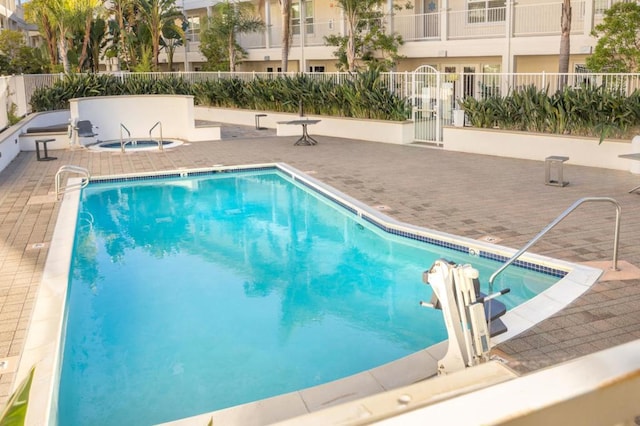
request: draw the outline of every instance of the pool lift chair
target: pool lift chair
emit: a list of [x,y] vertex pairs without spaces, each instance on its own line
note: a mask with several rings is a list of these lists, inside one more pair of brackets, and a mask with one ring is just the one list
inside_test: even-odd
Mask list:
[[423,273],[423,282],[430,285],[434,291],[430,303],[420,302],[421,306],[442,310],[448,334],[448,348],[444,357],[438,361],[438,375],[444,375],[489,361],[490,337],[498,335],[507,331],[506,325],[499,319],[506,311],[505,305],[494,298],[509,292],[508,288],[486,296],[480,292],[479,275],[478,270],[469,265],[457,265],[446,260],[440,259],[435,261],[431,268]]
[[75,125],[71,124],[69,129],[71,140],[71,146],[85,147],[80,142],[80,138],[93,138],[99,135],[93,130],[98,128],[92,124],[90,120],[78,120]]

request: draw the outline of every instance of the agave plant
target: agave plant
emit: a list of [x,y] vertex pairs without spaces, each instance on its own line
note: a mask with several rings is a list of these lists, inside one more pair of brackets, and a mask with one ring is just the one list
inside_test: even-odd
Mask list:
[[591,85],[584,84],[577,87],[566,86],[561,90],[549,95],[546,89],[541,90],[531,86],[515,90],[503,98],[495,96],[480,100],[468,96],[460,104],[469,118],[470,123],[475,127],[498,127],[504,129],[513,129],[526,131],[581,135],[598,137],[601,143],[605,137],[628,137],[635,132],[640,125],[640,94],[638,90],[626,96],[624,88],[617,85],[596,87]]
[[258,78],[246,81],[236,77],[211,79],[191,83],[181,77],[144,74],[131,75],[123,83],[116,77],[105,75],[71,75],[49,88],[37,89],[31,99],[31,104],[34,111],[40,111],[68,108],[68,100],[77,97],[125,94],[193,94],[196,104],[219,107],[238,108],[294,113],[298,112],[302,103],[306,113],[313,114],[401,121],[410,117],[411,107],[407,99],[400,97],[387,87],[377,71],[366,71],[352,76],[344,82],[339,84],[329,80],[314,79],[304,74]]

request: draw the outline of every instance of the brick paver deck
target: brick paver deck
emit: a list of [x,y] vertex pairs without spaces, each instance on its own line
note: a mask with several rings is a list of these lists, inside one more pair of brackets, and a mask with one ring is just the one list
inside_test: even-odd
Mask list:
[[[303,171],[314,171],[314,177],[372,206],[385,205],[391,207],[386,213],[402,221],[471,238],[490,236],[502,239],[500,244],[515,248],[521,247],[577,199],[588,196],[614,197],[622,206],[622,230],[620,242],[620,259],[640,266],[640,195],[626,192],[640,183],[640,177],[629,172],[565,165],[565,177],[571,184],[564,188],[544,186],[544,162],[447,152],[437,149],[364,142],[356,140],[320,137],[318,146],[293,146],[296,137],[275,137],[271,131],[253,131],[249,128],[223,127],[223,141],[194,143],[164,152],[100,153],[79,150],[55,151],[56,161],[36,162],[35,153],[22,152],[0,175],[0,359],[8,358],[14,366],[21,352],[58,212],[58,203],[41,201],[54,189],[54,176],[60,165],[71,164],[88,168],[93,176],[159,170],[268,162],[285,162]],[[601,281],[583,296],[560,313],[499,347],[515,368],[524,373],[632,340],[640,338],[640,279],[622,281]],[[611,204],[599,203],[582,206],[533,247],[533,252],[575,262],[612,260],[615,211]],[[6,400],[14,376],[9,366],[0,377],[0,404]]]

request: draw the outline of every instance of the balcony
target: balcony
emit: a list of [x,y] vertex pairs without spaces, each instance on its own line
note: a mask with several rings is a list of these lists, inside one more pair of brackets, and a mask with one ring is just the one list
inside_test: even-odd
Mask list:
[[[403,37],[404,42],[441,41],[463,39],[490,38],[506,38],[509,33],[511,37],[530,37],[554,35],[560,34],[561,3],[513,4],[511,14],[506,7],[455,10],[418,14],[399,14],[393,16],[393,30]],[[281,47],[282,27],[278,25],[269,25],[264,33],[243,35],[239,36],[240,44],[246,49],[276,48]],[[305,46],[321,46],[325,44],[324,37],[333,34],[341,34],[342,28],[341,22],[331,21],[306,23]],[[572,34],[589,34],[585,27],[587,8],[587,3],[583,0],[572,1]],[[291,46],[299,46],[301,41],[300,26],[295,24],[292,28],[292,39]]]

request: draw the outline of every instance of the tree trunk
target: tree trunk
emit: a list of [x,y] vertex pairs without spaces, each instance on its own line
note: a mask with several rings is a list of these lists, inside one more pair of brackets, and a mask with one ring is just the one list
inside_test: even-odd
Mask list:
[[346,52],[347,61],[348,65],[348,70],[351,72],[356,71],[357,66],[356,61],[356,55],[355,36],[357,23],[356,21],[358,17],[354,15],[349,15],[347,24],[348,28]]
[[85,33],[83,39],[82,49],[81,54],[78,61],[78,72],[81,72],[83,68],[83,64],[86,60],[88,55],[88,47],[90,39],[91,34],[90,33],[91,29],[91,25],[93,21],[92,15],[88,15],[85,24]]
[[58,47],[59,55],[63,65],[63,69],[65,73],[70,73],[70,65],[68,57],[68,50],[67,41],[65,35],[66,32],[63,26],[58,29],[60,33],[58,41]]
[[[559,65],[558,72],[561,74],[565,74],[569,72],[570,46],[570,38],[572,13],[570,0],[563,0],[561,20],[561,35],[559,57]],[[559,89],[562,89],[567,83],[567,77],[566,75],[560,76]]]
[[154,38],[152,42],[153,58],[153,67],[154,71],[158,71],[159,63],[159,40],[154,34]]
[[121,1],[118,4],[118,12],[117,10],[118,17],[119,33],[120,51],[118,55],[118,58],[120,62],[119,67],[121,71],[124,68],[123,65],[126,65],[127,69],[129,69],[128,52],[126,37],[126,31],[124,27],[124,11]]
[[48,52],[50,56],[50,61],[53,66],[58,65],[58,53],[57,42],[55,33],[55,29],[50,25],[48,20],[43,26],[45,27],[45,35]]
[[286,73],[288,70],[288,59],[290,47],[291,31],[291,0],[280,0],[282,17],[282,42],[281,65],[281,70]]
[[231,72],[235,72],[236,70],[235,49],[235,41],[231,35],[228,41],[229,57],[229,67]]
[[168,68],[169,72],[173,72],[173,58],[175,50],[175,46],[172,44],[168,46],[167,47],[167,60]]

